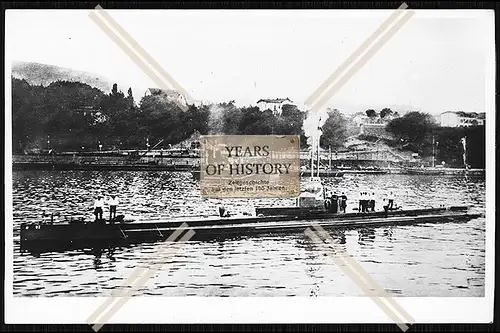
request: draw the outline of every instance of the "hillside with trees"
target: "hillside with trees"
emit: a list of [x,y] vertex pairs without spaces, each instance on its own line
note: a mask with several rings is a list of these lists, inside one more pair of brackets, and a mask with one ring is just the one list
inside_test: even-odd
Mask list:
[[[146,95],[136,104],[130,87],[125,94],[115,83],[108,94],[81,82],[55,81],[46,86],[29,84],[26,80],[12,78],[13,153],[21,153],[36,150],[52,149],[56,151],[69,151],[96,150],[101,146],[103,150],[118,149],[144,149],[147,141],[152,145],[162,140],[160,147],[166,148],[187,138],[195,131],[205,134],[248,135],[300,135],[302,147],[306,147],[307,141],[302,127],[307,113],[293,105],[284,105],[281,114],[273,114],[270,110],[262,111],[255,107],[237,107],[233,101],[199,106],[190,105],[188,110],[184,112],[164,94]],[[321,142],[322,146],[342,147],[349,132],[347,124],[348,120],[337,110],[331,110],[323,131]]]
[[461,139],[467,137],[467,156],[468,164],[474,168],[485,168],[485,126],[457,127],[440,127],[436,122],[433,116],[429,114],[421,112],[408,112],[404,116],[394,119],[387,126],[387,130],[393,134],[396,139],[393,145],[397,147],[418,153],[422,157],[428,159],[432,157],[434,152],[436,164],[439,164],[444,161],[448,166],[459,167],[463,167],[463,147]]
[[33,62],[17,61],[13,61],[11,71],[12,69],[12,76],[18,79],[23,80],[33,85],[40,85],[47,86],[53,82],[60,81],[65,81],[85,83],[102,91],[107,91],[111,90],[112,84],[109,79],[96,73],[92,73],[58,66]]
[[[187,111],[183,111],[165,94],[144,95],[139,102],[134,101],[132,88],[128,88],[124,94],[115,83],[107,93],[84,83],[64,81],[55,81],[46,86],[30,84],[26,81],[12,77],[12,147],[14,153],[23,153],[50,149],[54,151],[84,151],[127,149],[145,149],[148,142],[152,146],[162,141],[158,148],[167,148],[187,138],[197,131],[202,134],[249,135],[300,135],[302,149],[308,147],[303,127],[307,113],[294,105],[284,105],[281,114],[275,114],[269,110],[263,111],[254,106],[237,107],[234,101],[198,106],[190,105]],[[393,136],[394,140],[385,140],[387,145],[393,149],[418,153],[423,159],[429,159],[434,154],[437,164],[444,160],[448,166],[463,166],[461,137],[467,137],[469,162],[472,167],[483,168],[485,163],[485,137],[484,126],[473,126],[465,128],[445,128],[438,126],[433,116],[422,112],[409,112],[392,120],[394,112],[386,107],[378,112],[372,109],[366,111],[366,115],[372,123],[387,123],[385,130]],[[337,109],[327,109],[328,117],[322,127],[321,147],[325,149],[342,150],[348,138],[357,137],[362,140],[371,141],[359,134],[359,127]]]

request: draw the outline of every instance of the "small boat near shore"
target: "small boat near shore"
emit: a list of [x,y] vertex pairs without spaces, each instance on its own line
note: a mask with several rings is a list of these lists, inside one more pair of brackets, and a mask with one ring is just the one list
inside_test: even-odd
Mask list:
[[271,233],[298,232],[303,231],[313,223],[317,223],[326,229],[331,228],[341,228],[376,227],[388,225],[402,225],[426,223],[438,223],[467,221],[480,216],[480,214],[470,213],[468,207],[444,207],[372,212],[364,213],[355,212],[351,213],[331,213],[317,208],[291,207],[256,207],[255,216],[243,216],[221,217],[217,216],[195,217],[184,217],[151,221],[118,221],[114,223],[102,220],[98,221],[88,221],[78,220],[62,223],[22,223],[20,233],[21,249],[32,251],[45,251],[53,249],[70,249],[97,246],[124,245],[136,243],[165,241],[175,230],[186,231],[192,229],[195,233],[193,239],[202,239]]

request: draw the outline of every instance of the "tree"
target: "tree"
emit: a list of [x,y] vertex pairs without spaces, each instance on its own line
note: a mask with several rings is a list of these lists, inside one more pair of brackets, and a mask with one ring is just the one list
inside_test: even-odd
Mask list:
[[393,114],[393,111],[389,108],[385,108],[380,111],[380,118],[386,118],[384,117],[389,116]]
[[226,135],[238,133],[238,128],[241,117],[241,110],[234,105],[234,101],[227,102],[207,105],[201,107],[206,110],[207,118],[207,128],[208,134],[217,135],[221,135],[226,134]]
[[484,126],[472,126],[470,127],[459,127],[455,128],[449,127],[436,127],[436,128],[433,134],[436,142],[440,142],[436,149],[436,162],[445,161],[449,166],[463,168],[463,146],[461,140],[463,137],[467,137],[467,163],[471,165],[474,168],[485,168],[485,155],[486,151],[485,142],[485,130]]
[[327,148],[330,146],[333,148],[337,148],[342,147],[345,143],[346,139],[348,135],[347,126],[347,120],[339,110],[335,109],[328,109],[328,117],[325,123],[322,128],[323,133],[320,139],[320,144],[323,148]]
[[262,111],[257,107],[249,107],[247,108],[242,108],[242,116],[239,124],[238,133],[246,135],[260,135],[275,134],[278,129],[276,116],[269,110]]
[[370,118],[371,118],[371,119],[376,117],[377,115],[376,111],[372,109],[369,109],[365,111],[366,115]]
[[402,117],[394,119],[387,125],[387,130],[393,134],[399,141],[405,144],[414,151],[418,151],[423,155],[425,155],[425,150],[429,150],[429,144],[432,140],[431,137],[433,132],[437,126],[433,116],[427,113],[417,112],[409,112]]
[[111,92],[103,97],[100,104],[100,109],[106,121],[98,124],[100,135],[107,145],[124,148],[133,145],[137,142],[137,136],[141,122],[139,111],[134,102],[131,89],[128,90],[127,98],[118,88],[116,84],[114,84]]
[[12,124],[13,150],[18,152],[35,148],[47,148],[47,137],[50,137],[51,147],[60,150],[77,148],[86,143],[94,128],[94,120],[93,112],[99,108],[100,102],[104,95],[100,90],[79,82],[57,81],[53,82],[46,87],[40,86],[32,86],[25,81],[12,78]]
[[141,128],[140,133],[144,138],[148,137],[150,141],[158,141],[163,139],[165,143],[169,143],[174,144],[180,142],[192,133],[188,129],[183,126],[185,114],[176,104],[163,95],[150,95],[142,98],[140,103],[141,115],[142,115],[140,124]]
[[14,78],[12,78],[12,145],[13,152],[21,152],[28,148],[29,143],[38,135],[37,117],[35,113],[36,103],[35,93],[27,81]]
[[294,105],[287,104],[283,105],[281,115],[277,116],[275,134],[292,135],[299,135],[303,134],[302,125],[307,114]]
[[223,133],[227,135],[239,135],[239,129],[240,123],[242,119],[244,110],[238,108],[234,105],[232,100],[229,104],[223,106],[222,121],[222,125]]
[[208,123],[209,122],[210,110],[209,108],[205,106],[198,108],[194,105],[190,105],[188,109],[185,113],[183,119],[183,127],[189,132],[193,132],[196,130],[204,135],[208,134],[209,130]]

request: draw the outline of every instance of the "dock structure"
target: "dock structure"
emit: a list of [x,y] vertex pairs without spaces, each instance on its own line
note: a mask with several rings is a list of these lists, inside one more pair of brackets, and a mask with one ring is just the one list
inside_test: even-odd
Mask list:
[[187,156],[170,156],[165,153],[161,154],[153,155],[148,154],[121,155],[119,154],[76,154],[54,155],[13,155],[13,170],[121,170],[128,170],[133,171],[140,170],[163,171],[189,171],[199,166],[199,158]]
[[[192,171],[194,179],[199,179],[199,168],[200,164],[198,152],[180,149],[170,150],[130,151],[71,153],[67,153],[44,155],[40,154],[30,155],[12,155],[12,161],[13,170],[94,170],[157,171]],[[342,152],[320,151],[319,157],[311,163],[314,169],[318,170],[317,166],[319,162],[319,177],[341,177],[347,174],[382,174],[437,175],[444,176],[465,175],[465,168],[446,168],[441,166],[429,167],[422,167],[421,163],[409,160],[405,157],[388,149],[376,149]],[[304,175],[310,172],[310,152],[300,151],[300,157]],[[485,170],[468,168],[467,176],[485,176]]]

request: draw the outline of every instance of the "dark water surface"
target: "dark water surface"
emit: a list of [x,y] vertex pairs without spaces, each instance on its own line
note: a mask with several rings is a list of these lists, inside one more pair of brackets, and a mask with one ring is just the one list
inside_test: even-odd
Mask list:
[[[43,213],[60,212],[85,213],[91,220],[93,200],[99,191],[107,195],[116,191],[121,202],[118,212],[135,219],[156,219],[177,216],[215,214],[218,200],[207,200],[199,197],[199,184],[187,173],[151,172],[60,171],[19,171],[13,173],[14,253],[14,296],[107,296],[162,244],[144,244],[121,248],[91,249],[44,253],[36,255],[20,252],[18,240],[20,223],[24,221],[40,221]],[[136,294],[176,296],[362,296],[362,291],[349,278],[344,275],[329,256],[314,244],[302,232],[261,236],[246,236],[214,241],[192,241],[185,244]],[[478,218],[465,223],[452,223],[340,230],[331,231],[332,237],[340,239],[345,245],[347,250],[380,285],[395,296],[484,296],[485,250],[485,218]],[[466,182],[463,177],[410,176],[400,175],[347,175],[341,178],[325,180],[334,188],[347,194],[349,212],[355,205],[358,192],[393,190],[396,194],[396,201],[405,208],[446,205],[470,205],[480,212],[485,210],[485,179],[471,179]],[[286,199],[274,199],[244,200],[224,200],[234,213],[251,212],[256,205],[272,204],[291,205],[294,201]]]

